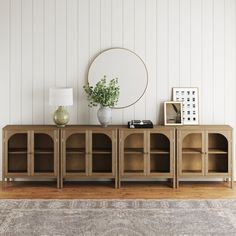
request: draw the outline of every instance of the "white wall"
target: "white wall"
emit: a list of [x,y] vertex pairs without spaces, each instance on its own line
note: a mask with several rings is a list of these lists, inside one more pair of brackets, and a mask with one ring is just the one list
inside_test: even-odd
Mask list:
[[150,119],[156,123],[162,123],[163,117],[162,102],[171,99],[171,88],[181,86],[197,86],[200,90],[200,124],[229,124],[235,127],[236,109],[235,58],[236,46],[235,28],[236,0],[230,0],[0,0],[0,129],[7,124],[47,124],[52,123],[51,115],[52,109],[48,105],[48,88],[55,86],[69,86],[74,88],[74,106],[70,109],[71,123],[78,124],[97,123],[96,116],[96,109],[89,109],[82,89],[85,82],[88,65],[93,57],[102,50],[115,46],[128,48],[139,54],[146,63],[149,71],[149,87],[144,97],[136,104],[128,109],[113,111],[113,124],[126,124],[129,119]]

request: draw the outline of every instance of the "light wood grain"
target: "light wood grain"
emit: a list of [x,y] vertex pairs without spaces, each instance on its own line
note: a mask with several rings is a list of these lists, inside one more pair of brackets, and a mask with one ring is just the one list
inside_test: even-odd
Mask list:
[[54,183],[46,182],[9,182],[3,187],[0,183],[0,199],[73,199],[236,199],[236,189],[227,188],[228,183],[210,182],[189,182],[181,183],[181,187],[177,189],[171,188],[169,184],[165,182],[125,182],[120,189],[115,189],[113,183],[104,183],[100,182],[96,183],[92,182],[90,183],[86,182],[68,182],[65,184],[63,189],[56,189]]

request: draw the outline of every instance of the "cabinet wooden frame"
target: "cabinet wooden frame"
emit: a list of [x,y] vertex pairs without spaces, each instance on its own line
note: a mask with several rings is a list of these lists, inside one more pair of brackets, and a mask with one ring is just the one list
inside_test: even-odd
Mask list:
[[[59,130],[53,126],[25,125],[26,126],[10,125],[3,128],[3,170],[2,177],[3,181],[18,178],[35,179],[56,179],[58,189],[60,184],[59,165]],[[34,145],[41,145],[41,143],[45,137],[51,140],[52,145],[49,149],[42,147],[38,148]],[[22,159],[26,159],[26,163],[25,168],[22,168],[22,160],[20,163],[20,155]],[[22,138],[26,138],[26,143],[25,141],[24,147],[20,147],[18,143],[22,142]],[[49,167],[44,164],[46,163],[49,164],[51,168],[50,170],[46,169],[42,169],[41,170],[42,166]],[[11,145],[14,136],[20,136]],[[39,142],[37,137],[35,136],[39,136]]]
[[[87,125],[75,125],[65,127],[60,129],[51,125],[10,125],[3,128],[3,171],[2,173],[3,181],[17,178],[34,179],[57,179],[57,187],[63,187],[63,180],[76,179],[92,180],[103,179],[112,179],[115,183],[115,187],[120,186],[122,181],[129,180],[147,180],[170,179],[173,181],[173,187],[179,186],[179,180],[194,179],[207,179],[222,178],[230,182],[232,188],[233,186],[233,176],[232,127],[225,125],[209,125],[168,127],[164,126],[156,126],[152,129],[129,129],[124,126],[111,126],[107,128],[103,128],[99,126]],[[83,139],[83,146],[72,146],[67,150],[67,146],[66,142],[71,135],[80,135],[78,139]],[[72,162],[68,170],[66,168],[66,156],[68,150],[71,153],[72,159],[78,154],[83,161],[78,165]],[[101,163],[105,163],[105,168],[101,165]],[[188,157],[195,159],[192,162]],[[184,138],[188,137],[187,142]],[[49,171],[46,170],[49,165]],[[47,158],[48,162],[44,162]],[[15,140],[10,138],[15,137]],[[175,154],[177,158],[175,161]]]
[[[119,187],[121,186],[121,182],[127,180],[134,180],[143,179],[150,180],[167,179],[171,179],[173,188],[174,188],[176,183],[175,176],[175,128],[171,127],[157,126],[152,129],[136,129],[120,128],[119,131]],[[168,148],[160,146],[156,149],[151,147],[152,143],[151,136],[154,135],[159,135],[165,139],[166,139],[169,144]],[[156,169],[152,170],[151,164],[152,156],[160,157],[164,162],[164,169]],[[163,166],[163,162],[162,164],[158,163],[155,164],[156,168]],[[161,145],[161,140],[157,138],[156,143]],[[135,161],[126,161],[132,157]],[[132,142],[132,139],[128,140],[133,134],[134,137]],[[139,160],[139,164],[135,163],[138,158]]]
[[[177,128],[177,161],[176,165],[177,181],[176,185],[178,188],[180,179],[182,180],[187,179],[205,179],[222,178],[228,181],[230,180],[230,185],[232,189],[233,185],[233,168],[232,145],[232,127],[225,125],[202,125],[198,126],[185,126]],[[191,143],[191,137],[195,141]],[[196,157],[201,160],[197,162]],[[199,136],[201,139],[199,142]],[[199,166],[199,162],[201,163]]]
[[[89,180],[100,179],[113,179],[115,183],[115,188],[117,188],[118,179],[117,170],[117,129],[109,127],[105,129],[101,127],[97,126],[68,126],[61,129],[61,173],[61,177],[60,186],[63,187],[63,182],[68,179],[72,180],[73,179],[85,179]],[[84,153],[80,153],[85,157],[85,166],[84,171],[79,172],[69,173],[66,168],[67,168],[67,153],[68,155],[67,146],[70,143],[66,143],[72,135],[78,135],[80,134],[84,135],[85,140],[84,141]],[[105,137],[109,139],[111,145],[109,150],[100,150],[102,149],[97,150],[93,149],[93,137],[97,135],[105,138]],[[95,168],[95,156],[99,158],[107,160],[107,158],[112,158],[109,164],[110,166],[110,170],[101,170],[93,171],[93,168]],[[107,168],[109,166],[103,166]]]

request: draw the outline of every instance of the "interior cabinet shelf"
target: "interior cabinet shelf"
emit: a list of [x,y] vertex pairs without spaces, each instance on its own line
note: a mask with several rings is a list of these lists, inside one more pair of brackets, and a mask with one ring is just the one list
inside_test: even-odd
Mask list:
[[85,149],[83,148],[67,148],[66,151],[67,154],[85,154]]
[[170,151],[168,150],[161,149],[157,149],[155,150],[151,150],[150,153],[153,154],[170,154]]
[[23,148],[9,148],[8,153],[11,154],[23,154],[27,153],[27,149]]
[[201,173],[201,170],[184,170],[181,172],[186,173]]
[[183,148],[182,151],[183,154],[201,154],[202,152],[201,148]]
[[137,154],[135,153],[139,154],[143,154],[144,152],[143,148],[125,148],[124,151],[125,154]]
[[111,154],[112,152],[112,150],[101,149],[99,150],[93,150],[92,153],[95,154]]
[[27,154],[27,151],[10,151],[7,153],[15,155],[20,154]]
[[219,149],[214,148],[215,149],[211,148],[213,149],[209,149],[208,152],[210,154],[226,154],[229,153],[225,150]]
[[143,173],[143,170],[125,170],[125,173]]
[[53,154],[54,152],[54,150],[50,149],[36,149],[34,152],[34,154]]

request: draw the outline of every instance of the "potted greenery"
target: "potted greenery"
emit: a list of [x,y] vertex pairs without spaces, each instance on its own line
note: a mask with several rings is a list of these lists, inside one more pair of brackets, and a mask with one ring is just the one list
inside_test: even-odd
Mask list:
[[99,121],[103,127],[107,127],[111,120],[111,108],[115,106],[117,104],[119,96],[120,90],[120,88],[118,84],[118,78],[110,80],[109,84],[108,82],[107,84],[106,77],[105,75],[95,86],[95,87],[89,85],[89,83],[83,86],[83,87],[85,91],[86,92],[90,107],[99,105],[100,103],[100,107],[97,113],[97,116]]

